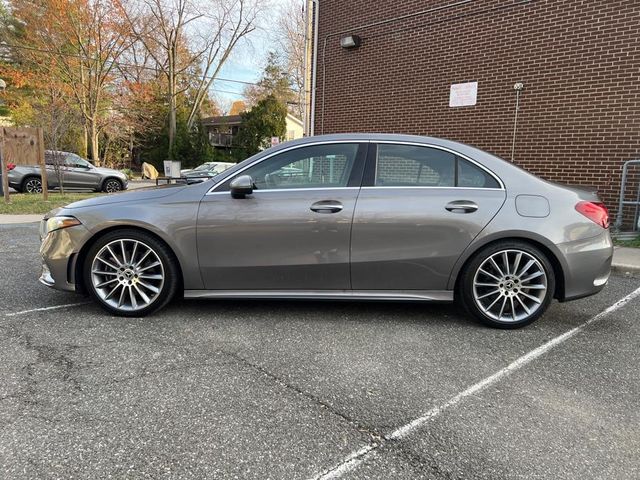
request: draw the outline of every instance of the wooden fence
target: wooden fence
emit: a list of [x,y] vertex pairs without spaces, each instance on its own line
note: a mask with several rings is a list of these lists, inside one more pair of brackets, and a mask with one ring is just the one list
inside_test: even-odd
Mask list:
[[48,185],[44,154],[44,143],[42,128],[14,127],[0,126],[0,172],[2,172],[2,178],[5,202],[10,203],[8,180],[8,173],[7,166],[10,164],[25,166],[40,165],[41,179],[44,199],[47,200],[48,196],[47,184]]

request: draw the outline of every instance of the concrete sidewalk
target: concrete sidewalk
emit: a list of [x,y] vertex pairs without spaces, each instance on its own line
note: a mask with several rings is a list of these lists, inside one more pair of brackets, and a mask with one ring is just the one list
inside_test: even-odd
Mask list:
[[619,273],[636,272],[640,272],[640,248],[618,247],[614,247],[613,265],[612,263],[613,270]]
[[0,214],[0,225],[22,224],[25,223],[36,223],[41,221],[44,216],[43,214],[21,214],[23,215],[15,214]]
[[[614,271],[619,273],[634,272],[640,272],[640,248],[615,247],[612,267]],[[43,215],[22,215],[0,214],[0,225],[5,225],[31,223],[38,223],[43,217]]]

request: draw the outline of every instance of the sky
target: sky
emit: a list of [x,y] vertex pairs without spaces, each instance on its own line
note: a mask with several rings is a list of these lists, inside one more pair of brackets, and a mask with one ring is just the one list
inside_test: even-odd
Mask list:
[[[270,11],[277,12],[279,6],[283,4],[288,0],[270,0],[270,6],[258,30],[251,33],[247,41],[237,47],[231,56],[223,66],[219,77],[250,82],[257,82],[260,78],[266,62],[268,51],[276,49],[276,42],[274,38],[274,32],[270,29],[275,27],[275,22],[269,22],[269,18],[276,15],[268,15]],[[216,80],[212,86],[212,93],[218,100],[224,111],[228,110],[234,100],[243,100],[242,93],[245,85],[240,83]]]

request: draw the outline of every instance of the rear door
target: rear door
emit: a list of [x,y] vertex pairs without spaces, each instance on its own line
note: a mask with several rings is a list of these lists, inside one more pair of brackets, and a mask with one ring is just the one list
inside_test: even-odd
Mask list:
[[500,209],[507,195],[499,179],[475,163],[452,152],[435,146],[378,142],[370,148],[363,184],[355,210],[352,232],[352,284],[354,290],[445,290],[453,265],[464,250]]

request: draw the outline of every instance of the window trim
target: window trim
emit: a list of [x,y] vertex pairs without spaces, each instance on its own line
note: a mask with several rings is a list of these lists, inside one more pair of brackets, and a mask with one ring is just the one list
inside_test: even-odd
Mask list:
[[[387,189],[392,188],[401,189],[405,188],[412,189],[459,189],[501,191],[506,190],[503,182],[496,174],[483,165],[469,157],[447,147],[425,143],[399,141],[385,140],[372,140],[367,157],[367,163],[363,180],[362,188],[372,189],[374,188]],[[409,186],[375,185],[375,181],[377,173],[378,144],[404,145],[438,149],[450,153],[467,161],[481,169],[497,181],[499,187],[470,187],[448,186]],[[458,162],[456,159],[454,168],[457,176]]]
[[[363,176],[368,155],[371,149],[371,140],[359,140],[353,139],[351,140],[325,141],[311,142],[293,146],[279,150],[258,159],[230,175],[226,176],[213,185],[207,192],[205,196],[223,193],[228,194],[228,190],[215,190],[219,187],[248,169],[277,155],[291,151],[311,146],[341,144],[356,144],[358,147],[351,173],[346,186],[340,187],[318,187],[302,188],[298,187],[289,189],[264,189],[256,190],[256,192],[290,191],[297,190],[318,190],[359,188],[362,186]],[[350,185],[352,181],[358,185]]]

